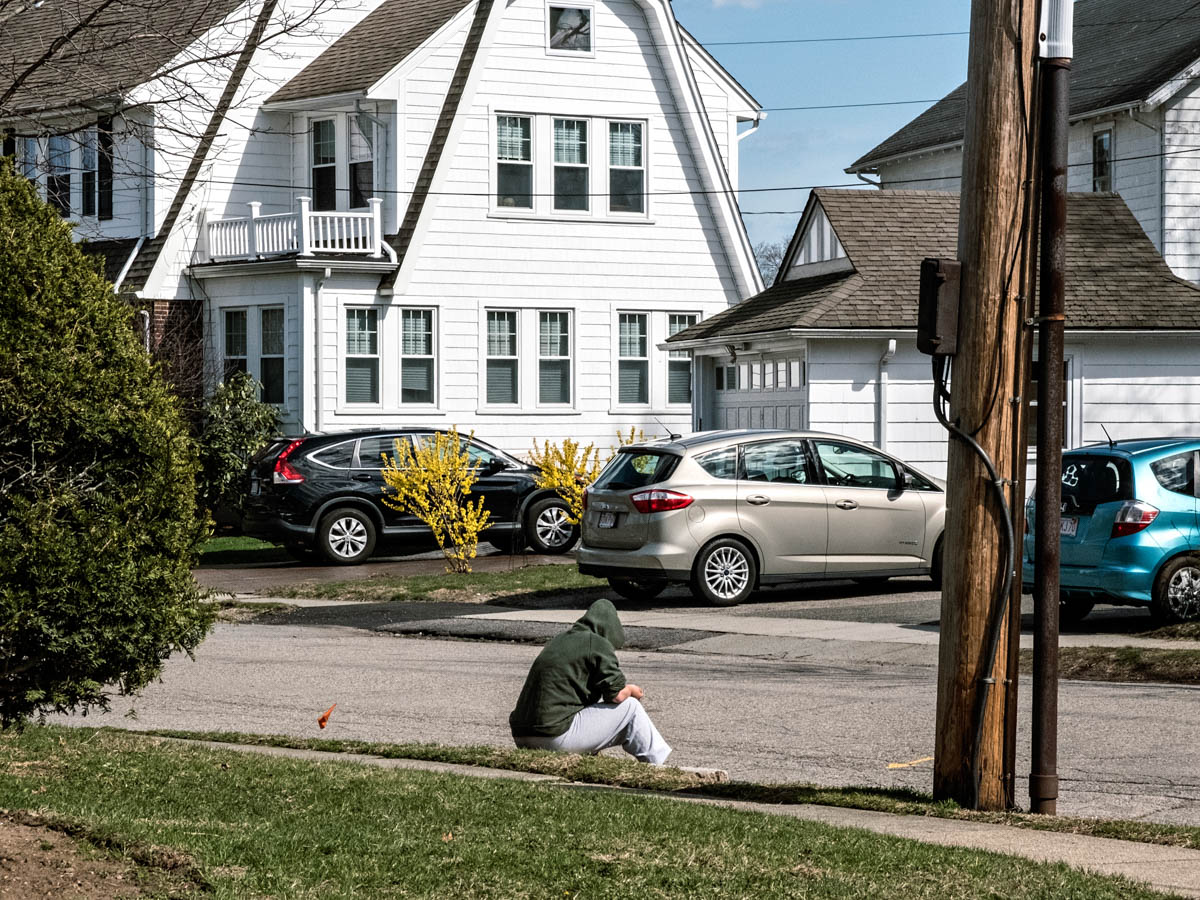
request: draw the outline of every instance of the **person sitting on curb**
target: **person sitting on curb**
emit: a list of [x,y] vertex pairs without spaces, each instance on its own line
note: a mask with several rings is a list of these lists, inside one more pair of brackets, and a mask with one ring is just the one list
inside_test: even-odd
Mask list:
[[535,659],[509,720],[514,741],[517,747],[589,754],[620,744],[624,750],[640,761],[662,766],[672,750],[659,733],[640,702],[645,693],[638,685],[627,683],[614,652],[624,645],[624,633],[615,607],[608,599],[600,599],[567,631],[551,639]]

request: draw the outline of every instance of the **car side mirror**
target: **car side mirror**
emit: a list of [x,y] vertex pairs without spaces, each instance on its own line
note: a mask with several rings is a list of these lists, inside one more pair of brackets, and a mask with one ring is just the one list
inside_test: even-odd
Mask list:
[[482,476],[488,476],[493,475],[508,468],[507,464],[503,461],[497,458],[493,458],[479,466],[479,474]]
[[914,489],[916,482],[912,474],[907,471],[903,471],[900,476],[899,485],[899,489],[901,492]]

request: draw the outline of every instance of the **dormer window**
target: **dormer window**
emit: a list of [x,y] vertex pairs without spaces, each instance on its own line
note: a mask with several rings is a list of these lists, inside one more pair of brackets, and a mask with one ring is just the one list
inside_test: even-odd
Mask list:
[[592,54],[593,50],[591,29],[593,10],[590,6],[565,6],[549,5],[547,12],[547,48],[550,53]]
[[1093,192],[1109,192],[1113,191],[1112,166],[1112,129],[1107,129],[1093,133],[1093,169],[1092,188]]
[[334,119],[312,121],[311,140],[311,174],[312,210],[336,210],[336,141]]

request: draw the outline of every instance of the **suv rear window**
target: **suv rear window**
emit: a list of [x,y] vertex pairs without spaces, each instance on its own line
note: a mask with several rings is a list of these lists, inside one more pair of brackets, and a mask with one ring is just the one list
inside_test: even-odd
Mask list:
[[673,454],[641,449],[637,450],[620,450],[615,458],[608,464],[595,483],[594,488],[608,490],[620,490],[635,489],[662,482],[668,478],[679,461],[679,457]]
[[1109,502],[1134,499],[1132,469],[1128,460],[1118,457],[1098,455],[1069,455],[1062,458],[1062,513],[1066,515],[1091,515],[1097,506]]

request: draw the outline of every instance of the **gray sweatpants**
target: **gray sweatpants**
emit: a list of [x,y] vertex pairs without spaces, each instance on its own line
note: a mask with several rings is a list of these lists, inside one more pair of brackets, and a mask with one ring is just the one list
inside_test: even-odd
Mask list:
[[586,707],[575,715],[568,730],[563,734],[555,737],[525,736],[513,737],[517,747],[587,754],[594,754],[605,748],[620,744],[625,751],[640,761],[662,766],[672,751],[655,727],[641,703],[632,697],[618,704],[602,703]]

